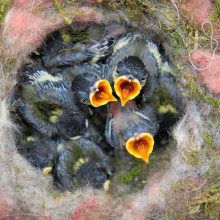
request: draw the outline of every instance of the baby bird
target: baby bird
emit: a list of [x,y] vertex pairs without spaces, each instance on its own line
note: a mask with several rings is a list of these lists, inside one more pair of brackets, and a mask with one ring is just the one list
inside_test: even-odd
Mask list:
[[55,181],[56,185],[62,190],[68,190],[72,191],[79,187],[82,187],[87,185],[91,186],[95,188],[102,188],[107,190],[107,186],[109,182],[108,177],[112,174],[113,168],[110,161],[109,157],[103,152],[99,146],[97,146],[95,142],[87,138],[82,137],[77,139],[65,142],[60,144],[58,148],[58,153],[57,157],[54,162],[53,175],[54,173]]
[[121,148],[125,146],[128,152],[134,156],[134,157],[142,159],[148,163],[149,157],[153,150],[154,141],[154,137],[157,132],[159,127],[152,110],[151,106],[149,104],[149,111],[145,112],[138,110],[133,102],[129,101],[125,107],[121,108],[119,103],[112,103],[110,107],[109,114],[106,124],[105,136],[110,145],[115,148]]
[[172,127],[179,119],[183,113],[182,102],[182,98],[180,94],[180,91],[177,86],[175,74],[167,62],[162,62],[161,65],[159,77],[159,83],[155,95],[151,100],[154,106],[154,108],[157,113],[158,117],[158,121],[160,125],[160,129],[158,133],[159,140],[158,142],[163,146],[167,144],[170,138],[170,131]]
[[60,74],[54,75],[50,74],[45,68],[38,64],[32,64],[30,65],[26,65],[21,72],[21,76],[18,79],[17,87],[17,91],[22,99],[31,104],[32,103],[47,101],[56,105],[61,105],[66,107],[71,108],[77,112],[77,107],[72,96],[70,89],[71,85],[68,85],[69,81]]
[[94,24],[87,28],[81,30],[77,30],[71,27],[66,27],[60,31],[55,32],[55,33],[47,39],[47,44],[42,47],[40,52],[42,56],[42,60],[45,67],[65,67],[69,66],[78,65],[84,63],[96,64],[97,62],[107,58],[112,52],[112,47],[115,43],[111,36],[113,29],[111,29],[111,32],[102,25]]
[[102,79],[97,75],[93,73],[90,73],[86,72],[79,75],[78,75],[73,79],[71,88],[74,95],[75,95],[76,99],[85,104],[90,104],[94,107],[98,107],[107,104],[108,102],[117,101],[117,100],[112,94],[112,89],[110,84],[107,80],[103,79]]
[[56,139],[52,139],[42,135],[35,131],[30,128],[27,130],[22,129],[22,133],[17,134],[17,141],[18,139],[17,148],[18,152],[31,163],[35,167],[43,169],[44,174],[45,174],[50,170],[52,170],[52,167],[50,165],[50,161],[53,160],[57,152],[58,141]]
[[118,43],[114,47],[115,49],[113,54],[109,61],[105,67],[105,71],[108,78],[107,78],[111,83],[111,76],[114,82],[114,88],[116,93],[119,97],[121,101],[123,107],[126,103],[126,102],[133,99],[138,96],[141,90],[145,85],[147,80],[149,85],[148,88],[151,95],[155,89],[158,76],[158,67],[155,56],[151,51],[152,47],[154,47],[154,44],[147,40],[140,34],[132,34],[130,33],[120,39]]
[[88,113],[81,112],[79,107],[73,98],[66,81],[64,81],[62,76],[54,76],[47,72],[44,68],[39,65],[32,65],[26,67],[25,73],[18,83],[19,83],[15,90],[16,95],[13,96],[16,97],[15,106],[15,111],[18,116],[22,118],[23,122],[27,124],[42,134],[52,137],[56,136],[60,136],[64,138],[71,138],[83,134],[85,131],[85,120]]
[[122,61],[118,64],[113,76],[114,78],[114,88],[116,93],[120,99],[121,101],[121,105],[124,106],[128,100],[131,100],[138,96],[145,81],[148,74],[142,61],[137,57],[133,56],[129,56]]
[[16,106],[17,104],[17,112],[19,116],[23,119],[23,125],[29,126],[39,132],[43,135],[47,135],[49,137],[53,137],[57,136],[65,138],[72,138],[84,134],[86,130],[85,121],[87,116],[82,112],[75,112],[70,109],[64,108],[60,106],[55,105],[52,103],[44,101],[31,104],[20,101],[17,101]]

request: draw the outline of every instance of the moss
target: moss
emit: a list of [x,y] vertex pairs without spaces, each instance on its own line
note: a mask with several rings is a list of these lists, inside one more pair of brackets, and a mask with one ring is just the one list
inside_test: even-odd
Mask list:
[[59,11],[61,15],[62,15],[68,24],[71,24],[72,22],[72,21],[68,16],[68,14],[64,11],[62,6],[62,2],[58,0],[55,0],[55,5]]
[[144,181],[139,182],[136,184],[136,188],[139,190],[143,188],[145,185],[147,181],[143,180]]
[[[8,73],[12,71],[14,69],[15,65],[16,58],[12,58],[6,59],[2,56],[0,54],[0,60],[2,68],[3,66],[3,71],[4,73]],[[4,50],[5,49],[0,47],[0,50],[1,48],[4,52]]]
[[182,71],[182,77],[183,77],[187,80],[186,87],[186,88],[190,90],[186,93],[184,95],[192,98],[194,102],[197,102],[204,101],[208,104],[212,105],[215,111],[216,110],[220,115],[220,101],[219,101],[216,99],[205,94],[205,93],[202,88],[198,85],[197,80],[197,76],[195,75],[188,74]]
[[192,152],[191,155],[193,157],[197,156],[197,153],[196,152]]
[[54,191],[51,193],[51,197],[52,195],[57,202],[61,196],[65,196],[63,195],[65,194],[60,191]]
[[7,12],[11,2],[11,0],[0,0],[0,23],[1,21],[5,16]]
[[137,22],[141,23],[143,22],[145,18],[144,15],[145,7],[149,8],[147,7],[150,5],[143,5],[145,4],[141,1],[126,0],[122,0],[118,2],[110,2],[106,4],[107,8],[110,9],[119,9],[125,13],[133,22]]
[[218,207],[217,204],[220,204],[220,182],[218,182],[216,183],[211,185],[203,189],[202,193],[191,202],[190,203],[189,202],[191,210],[190,208],[191,213],[195,214],[196,213],[201,213],[208,214],[209,217],[219,217]]
[[19,166],[15,166],[15,169],[18,174],[19,172],[20,174],[21,170]]
[[[181,215],[181,219],[210,219],[214,217],[214,219],[218,219],[219,215],[220,193],[219,171],[216,168],[216,171],[208,172],[204,175],[195,177],[196,176],[188,176],[181,180],[177,183],[173,185],[171,190],[169,193],[165,193],[166,197],[169,198],[169,211],[174,214],[175,217],[180,216],[177,218],[178,220]],[[178,202],[178,206],[176,206],[176,202]]]
[[211,17],[211,20],[215,22],[220,21],[220,0],[216,0],[215,5],[214,3],[214,8],[213,13]]
[[175,21],[170,15],[170,13],[163,13],[166,18],[170,21],[174,23],[175,23]]
[[220,114],[220,102],[218,100],[211,97],[205,97],[205,101],[209,104],[210,104],[215,107],[218,111]]
[[138,164],[133,168],[132,169],[131,171],[124,174],[118,175],[117,178],[117,182],[122,183],[127,183],[132,182],[135,177],[139,176],[142,170],[142,166],[140,163]]
[[[146,24],[147,26],[151,26],[156,25],[164,32],[170,37],[170,42],[172,45],[175,55],[182,54],[185,47],[188,47],[193,37],[194,29],[188,24],[183,21],[184,20],[179,21],[178,25],[179,28],[177,28],[177,13],[175,7],[170,6],[170,2],[162,0],[158,0],[156,5],[154,1],[140,0],[135,1],[131,0],[124,0],[120,1],[107,3],[110,9],[119,9],[124,12],[133,23],[139,22],[137,24]],[[145,23],[148,16],[150,21],[154,20],[155,22]]]
[[75,0],[64,1],[60,0],[55,0],[55,5],[57,8],[59,12],[63,17],[65,20],[67,24],[72,24],[72,15],[75,15],[81,17],[84,15],[84,11],[73,6],[76,6],[76,4]]
[[206,146],[209,148],[213,147],[213,140],[210,134],[208,133],[210,132],[205,132],[204,134],[204,138]]
[[18,184],[16,184],[16,188],[20,188],[18,189],[21,190],[25,189],[25,186]]
[[189,156],[188,154],[187,161],[187,163],[191,165],[191,166],[198,167],[199,164],[200,166],[200,155],[196,152],[191,152]]
[[[6,52],[7,50],[8,49],[4,48],[5,46],[3,43],[1,46],[1,40],[0,43],[0,63],[1,67],[0,76],[2,79],[0,84],[1,90],[1,92],[0,97],[4,96],[7,94],[11,91],[11,86],[13,86],[12,81],[13,83],[13,77],[14,77],[13,73],[12,73],[15,66],[15,63],[16,59],[14,58],[7,58]],[[8,82],[10,83],[7,83]]]
[[185,43],[184,36],[180,32],[176,30],[172,30],[172,32],[171,30],[169,34],[173,39],[174,37],[175,41],[173,41],[172,46],[175,48],[179,49],[181,47],[185,47]]
[[[151,17],[155,17],[155,22],[159,23],[159,26],[163,25],[165,29],[174,29],[176,25],[175,23],[176,19],[176,13],[175,9],[164,12],[163,7],[167,8],[170,4],[166,1],[162,0],[158,0],[156,4],[154,2],[146,0],[139,0],[135,1],[131,0],[122,0],[120,1],[119,1],[107,3],[107,7],[108,5],[110,9],[120,9],[120,11],[122,11],[130,18],[132,22],[144,23],[146,20],[146,14]],[[167,26],[165,20],[169,20],[167,21],[174,23],[173,27],[171,27]],[[157,14],[155,14],[159,12],[163,17],[158,20]]]

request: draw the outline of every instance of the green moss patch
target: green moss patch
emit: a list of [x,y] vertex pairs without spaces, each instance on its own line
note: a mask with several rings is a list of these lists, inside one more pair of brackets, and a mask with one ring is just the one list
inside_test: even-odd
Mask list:
[[191,97],[195,103],[196,102],[205,101],[206,103],[212,105],[215,111],[216,110],[220,115],[220,102],[216,99],[207,95],[206,94],[202,88],[203,87],[200,87],[198,82],[197,81],[197,76],[186,73],[182,71],[182,77],[183,77],[187,80],[186,87],[188,90],[185,94],[185,96]]
[[11,2],[11,0],[0,0],[0,23],[5,16],[7,12]]

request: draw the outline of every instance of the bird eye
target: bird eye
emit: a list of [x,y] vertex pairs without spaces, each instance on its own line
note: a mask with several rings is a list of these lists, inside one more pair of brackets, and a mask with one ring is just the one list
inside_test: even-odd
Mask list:
[[128,80],[132,80],[133,78],[133,76],[129,75],[128,78]]
[[96,92],[96,87],[91,87],[90,91],[91,89],[91,92]]

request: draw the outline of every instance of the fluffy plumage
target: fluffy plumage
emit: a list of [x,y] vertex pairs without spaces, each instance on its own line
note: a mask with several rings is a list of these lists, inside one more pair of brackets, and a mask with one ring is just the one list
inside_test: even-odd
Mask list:
[[[119,105],[119,103],[114,103],[112,107],[112,112],[111,109],[107,120],[106,125],[105,135],[108,142],[114,147],[119,149],[126,146],[127,150],[136,157],[141,158],[148,162],[149,155],[152,151],[154,143],[153,142],[153,138],[159,129],[159,125],[155,119],[155,116],[139,110],[133,107],[126,106],[122,109]],[[134,153],[133,154],[131,148],[137,150],[139,145],[144,149],[142,153],[138,152]],[[149,103],[148,108],[150,109],[152,108]],[[143,137],[143,141],[139,141]],[[148,156],[146,158],[143,154]],[[146,152],[150,152],[147,155]],[[130,145],[132,141],[132,146]],[[143,148],[142,146],[143,143]]]
[[110,82],[114,81],[114,85],[115,91],[121,100],[122,106],[124,106],[127,101],[133,99],[138,96],[142,88],[147,84],[147,96],[149,101],[156,89],[158,81],[158,66],[154,51],[158,49],[155,44],[148,40],[141,34],[128,33],[128,34],[118,40],[118,46],[115,46],[115,50],[112,56],[106,65],[106,71]]
[[51,74],[44,68],[41,65],[37,64],[31,64],[26,66],[25,67],[21,74],[23,74],[21,78],[19,79],[18,84],[20,87],[20,92],[23,97],[24,98],[29,102],[34,102],[40,100],[47,100],[55,103],[56,104],[64,105],[69,106],[73,106],[73,101],[71,95],[71,94],[68,90],[69,86],[68,85],[68,81],[63,79],[65,78],[60,74],[55,76]]
[[42,169],[46,167],[51,166],[50,164],[51,160],[53,160],[57,152],[58,140],[49,138],[47,136],[43,136],[40,134],[36,132],[31,132],[31,128],[30,130],[23,131],[23,133],[17,136],[17,142],[18,140],[17,146],[18,152],[23,156],[34,166],[38,168],[42,168]]
[[[111,24],[109,28],[104,25],[93,24],[88,27],[84,29],[78,30],[73,27],[67,27],[61,30],[51,34],[48,38],[47,43],[39,51],[42,56],[42,60],[45,67],[57,66],[67,66],[78,65],[84,63],[88,63],[96,65],[99,61],[104,62],[112,54],[117,43],[116,39],[120,33],[120,25],[115,24]],[[111,31],[115,29],[115,33]]]
[[111,164],[110,159],[96,144],[95,142],[87,138],[82,137],[74,140],[62,143],[59,147],[58,151],[58,155],[54,162],[55,164],[53,170],[54,175],[56,183],[60,189],[65,190],[73,190],[77,188],[82,186],[89,185],[96,188],[104,188],[104,184],[107,180],[108,177],[112,174],[113,168]]

